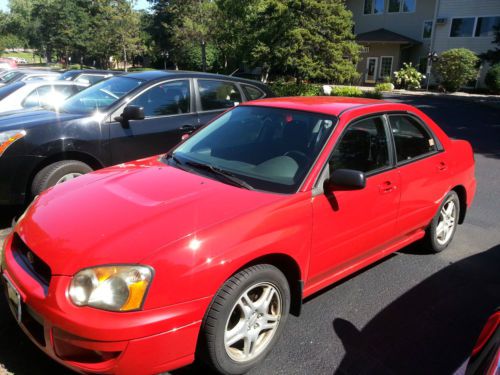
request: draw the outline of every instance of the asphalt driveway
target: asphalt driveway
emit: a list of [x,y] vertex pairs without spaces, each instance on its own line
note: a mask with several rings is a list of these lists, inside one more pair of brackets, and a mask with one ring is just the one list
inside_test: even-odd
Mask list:
[[[253,370],[253,374],[452,374],[464,363],[485,320],[494,308],[500,305],[500,110],[476,103],[450,99],[405,96],[386,98],[416,105],[440,124],[450,136],[470,140],[476,152],[478,187],[477,196],[464,225],[459,227],[454,241],[446,251],[437,255],[427,254],[418,244],[410,246],[344,281],[336,284],[305,302],[302,315],[298,318],[292,316],[278,345],[260,368]],[[19,330],[9,313],[2,298],[0,305],[0,363],[16,374],[31,374],[40,373],[65,374],[69,372],[41,354]],[[15,208],[0,212],[0,221],[5,227],[16,212]],[[192,366],[173,373],[180,374],[208,373],[206,369]]]

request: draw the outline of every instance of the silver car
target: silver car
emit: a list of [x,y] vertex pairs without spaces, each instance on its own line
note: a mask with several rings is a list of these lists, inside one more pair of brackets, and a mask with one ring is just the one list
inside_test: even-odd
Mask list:
[[22,81],[15,82],[0,88],[0,113],[24,109],[47,106],[53,107],[63,102],[68,97],[88,87],[86,84],[68,81],[53,81],[38,80],[26,82]]
[[19,69],[14,69],[8,71],[0,77],[0,87],[16,82],[21,81],[26,82],[36,80],[56,80],[60,77],[60,73],[49,71],[41,70]]

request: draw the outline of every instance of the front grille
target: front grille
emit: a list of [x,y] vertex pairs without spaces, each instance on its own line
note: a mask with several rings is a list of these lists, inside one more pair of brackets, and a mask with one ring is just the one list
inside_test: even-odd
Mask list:
[[50,283],[51,277],[51,272],[50,267],[29,248],[15,232],[12,243],[12,248],[13,254],[18,263],[30,273],[43,284],[47,287]]

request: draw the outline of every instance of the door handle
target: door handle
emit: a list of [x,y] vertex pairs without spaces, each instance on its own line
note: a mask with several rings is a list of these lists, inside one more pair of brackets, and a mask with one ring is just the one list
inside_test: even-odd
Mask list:
[[448,168],[446,163],[444,162],[440,162],[437,167],[438,171],[444,171]]
[[180,127],[180,130],[186,133],[191,133],[195,131],[196,129],[196,127],[192,125],[184,125]]
[[391,192],[396,189],[396,186],[391,183],[393,182],[389,181],[386,181],[380,185],[379,186],[379,192],[382,194],[386,194]]

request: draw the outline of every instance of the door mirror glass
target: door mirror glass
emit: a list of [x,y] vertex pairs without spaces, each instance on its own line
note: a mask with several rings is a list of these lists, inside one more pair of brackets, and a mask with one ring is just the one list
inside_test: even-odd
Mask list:
[[135,105],[130,105],[126,107],[125,107],[123,112],[121,116],[124,120],[142,120],[145,118],[144,109],[143,107]]
[[366,184],[366,178],[363,172],[355,170],[347,169],[338,169],[333,171],[330,177],[327,181],[328,186],[330,190],[356,190],[363,189]]

